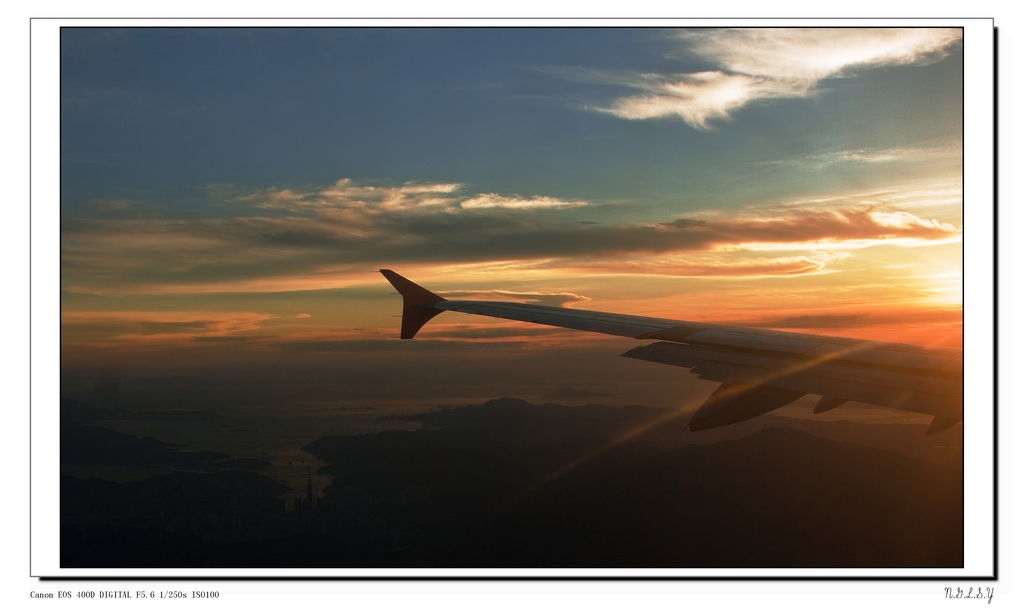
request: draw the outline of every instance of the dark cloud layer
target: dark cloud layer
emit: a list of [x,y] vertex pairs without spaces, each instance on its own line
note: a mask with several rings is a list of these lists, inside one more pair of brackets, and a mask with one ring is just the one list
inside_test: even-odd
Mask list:
[[[706,219],[678,219],[661,223],[580,223],[574,208],[552,206],[465,208],[451,194],[453,187],[358,188],[374,195],[370,200],[345,182],[347,190],[325,189],[309,194],[294,194],[285,190],[258,193],[234,204],[238,212],[232,216],[180,218],[83,216],[65,219],[62,226],[62,270],[66,286],[76,291],[136,291],[141,288],[167,286],[186,292],[188,286],[333,274],[339,276],[378,267],[414,263],[451,263],[552,260],[569,264],[608,259],[674,254],[719,253],[768,246],[770,250],[843,248],[844,243],[895,240],[933,241],[956,237],[960,230],[947,223],[921,218],[909,213],[856,204],[805,205],[747,212],[710,214]],[[724,274],[750,274],[741,267],[724,266]],[[691,264],[679,274],[702,274]],[[788,273],[805,274],[806,268]]]

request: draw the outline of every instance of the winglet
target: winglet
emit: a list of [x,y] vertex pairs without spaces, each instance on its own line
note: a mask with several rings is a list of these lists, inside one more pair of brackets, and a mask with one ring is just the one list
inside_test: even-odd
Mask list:
[[405,339],[412,339],[422,326],[444,310],[433,308],[433,305],[446,300],[445,299],[416,284],[389,269],[382,269],[378,271],[399,291],[403,298],[402,328],[400,338]]

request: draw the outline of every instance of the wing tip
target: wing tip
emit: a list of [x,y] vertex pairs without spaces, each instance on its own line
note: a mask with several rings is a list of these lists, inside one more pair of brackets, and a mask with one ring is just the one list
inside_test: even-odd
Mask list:
[[417,306],[431,306],[446,299],[411,281],[390,269],[380,269],[379,271],[403,297],[404,302]]

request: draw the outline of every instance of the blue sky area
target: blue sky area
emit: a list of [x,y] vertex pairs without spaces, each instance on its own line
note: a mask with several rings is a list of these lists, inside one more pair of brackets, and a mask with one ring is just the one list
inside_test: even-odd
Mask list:
[[698,127],[672,114],[646,119],[628,119],[607,110],[623,97],[659,95],[635,86],[643,80],[660,83],[729,66],[717,53],[697,51],[699,37],[718,32],[612,28],[446,29],[114,29],[68,28],[62,29],[62,213],[74,214],[98,199],[130,199],[197,215],[211,203],[210,186],[247,188],[327,186],[344,177],[369,184],[460,183],[468,192],[549,197],[609,206],[602,215],[664,222],[691,210],[722,209],[805,193],[856,188],[907,173],[904,164],[833,164],[809,172],[795,161],[855,150],[932,149],[959,145],[962,128],[962,50],[955,36],[921,51],[920,61],[857,61],[810,80],[806,94],[755,98]]

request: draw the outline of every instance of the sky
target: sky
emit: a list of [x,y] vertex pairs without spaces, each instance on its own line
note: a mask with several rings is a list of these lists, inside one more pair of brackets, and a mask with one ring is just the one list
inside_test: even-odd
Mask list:
[[963,140],[963,49],[960,29],[350,28],[64,28],[61,32],[61,394],[122,406],[327,406],[357,402],[427,402],[473,400],[504,395],[537,397],[563,386],[615,394],[612,402],[699,403],[714,386],[675,369],[617,358],[637,342],[448,313],[430,322],[413,341],[397,341],[401,300],[376,270],[387,267],[449,298],[486,298],[919,344],[959,346],[962,338]]

